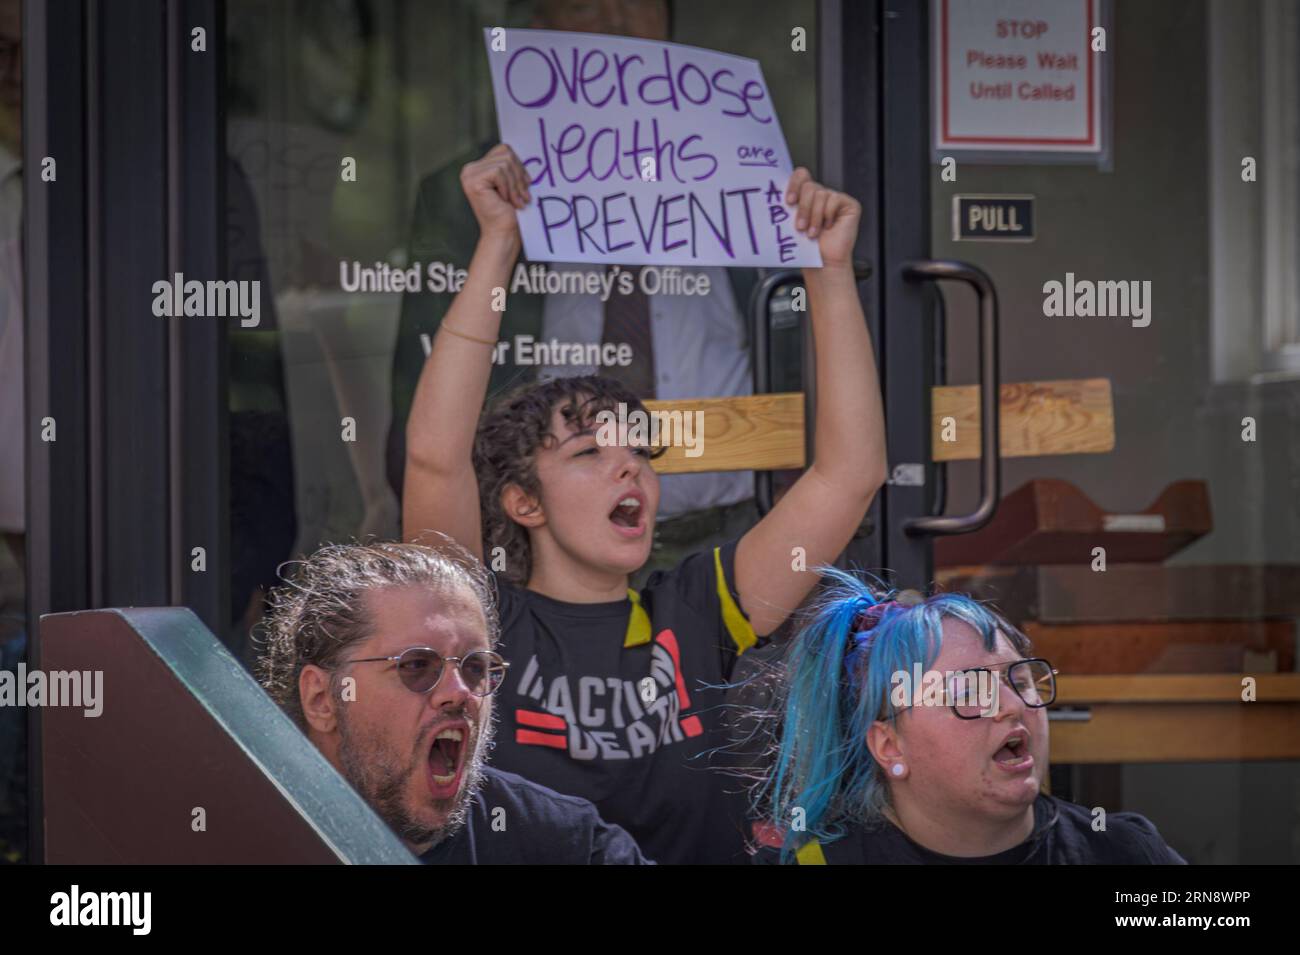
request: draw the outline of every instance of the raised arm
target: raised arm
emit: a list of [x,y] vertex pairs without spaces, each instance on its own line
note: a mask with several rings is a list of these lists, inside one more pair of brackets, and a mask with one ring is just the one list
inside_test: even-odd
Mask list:
[[474,435],[491,373],[491,361],[503,313],[493,309],[494,289],[506,290],[521,244],[516,212],[529,201],[528,179],[521,163],[510,148],[502,143],[462,169],[461,184],[479,225],[480,233],[463,287],[445,315],[420,376],[407,425],[407,447],[403,502],[403,537],[414,542],[430,530],[445,533],[482,558],[480,505],[472,458]]
[[759,636],[773,632],[809,593],[817,581],[816,566],[833,562],[851,539],[873,498],[886,479],[886,451],[881,395],[871,340],[859,299],[851,261],[861,216],[861,205],[848,195],[830,190],[814,182],[805,168],[793,173],[785,197],[795,210],[796,228],[818,240],[824,267],[803,269],[811,315],[818,393],[814,437],[815,460],[772,510],[740,540],[735,559],[736,584],[743,608]]

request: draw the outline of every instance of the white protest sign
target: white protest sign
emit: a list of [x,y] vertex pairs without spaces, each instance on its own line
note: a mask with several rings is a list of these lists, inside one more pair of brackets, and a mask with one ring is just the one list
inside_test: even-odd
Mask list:
[[1101,53],[1094,50],[1094,32],[1100,25],[1099,0],[933,0],[933,35],[936,100],[934,144],[937,151],[1005,151],[1017,153],[1099,153],[1102,149]]
[[677,44],[599,35],[531,30],[505,30],[497,37],[484,30],[502,141],[513,147],[529,174],[532,202],[518,213],[526,256],[535,261],[616,263],[630,265],[821,266],[818,244],[795,231],[792,210],[783,197],[793,165],[758,62],[753,60]]

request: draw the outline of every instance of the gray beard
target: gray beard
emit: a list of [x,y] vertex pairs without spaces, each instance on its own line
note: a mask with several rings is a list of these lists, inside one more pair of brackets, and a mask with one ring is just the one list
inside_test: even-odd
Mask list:
[[373,809],[398,836],[422,853],[442,842],[463,828],[468,818],[470,804],[481,784],[494,729],[490,710],[488,720],[478,726],[473,751],[466,757],[463,783],[442,826],[433,828],[423,825],[409,815],[404,802],[411,775],[422,771],[428,756],[427,739],[418,740],[410,762],[404,767],[364,735],[356,734],[343,707],[339,714],[339,759],[344,776]]

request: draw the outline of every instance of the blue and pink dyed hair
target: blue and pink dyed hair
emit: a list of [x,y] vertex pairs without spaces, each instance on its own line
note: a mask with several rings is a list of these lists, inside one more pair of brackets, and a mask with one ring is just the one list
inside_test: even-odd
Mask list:
[[[812,837],[826,844],[841,836],[849,825],[878,822],[888,801],[887,777],[866,746],[867,731],[874,722],[896,715],[890,696],[892,674],[911,671],[916,663],[930,671],[942,648],[942,620],[951,617],[965,622],[979,634],[987,651],[994,650],[999,629],[1020,653],[1029,653],[1029,639],[1000,615],[966,595],[946,593],[909,601],[896,590],[874,590],[858,576],[833,568],[822,569],[830,585],[809,612],[805,623],[790,643],[773,715],[780,728],[772,765],[762,777],[754,794],[760,817],[782,835],[785,854]],[[791,831],[795,808],[803,809],[803,831]]]

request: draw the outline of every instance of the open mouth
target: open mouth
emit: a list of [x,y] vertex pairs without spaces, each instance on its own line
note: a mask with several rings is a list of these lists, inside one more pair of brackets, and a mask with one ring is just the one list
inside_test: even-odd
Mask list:
[[993,755],[993,760],[1002,768],[1009,771],[1021,771],[1033,766],[1033,758],[1029,751],[1029,741],[1026,735],[1018,734],[1010,737],[1004,743]]
[[609,520],[625,533],[632,532],[639,532],[643,527],[643,504],[637,497],[629,495],[621,499],[609,515]]
[[430,782],[434,795],[442,799],[455,793],[463,767],[463,756],[465,748],[465,729],[448,727],[438,732],[432,743],[429,754]]

